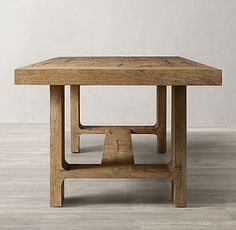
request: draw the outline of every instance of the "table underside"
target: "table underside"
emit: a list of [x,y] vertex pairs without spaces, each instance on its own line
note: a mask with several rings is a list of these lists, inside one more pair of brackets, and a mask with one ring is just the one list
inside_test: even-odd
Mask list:
[[[172,155],[168,164],[135,164],[133,154],[132,139],[131,137],[132,133],[149,133],[156,134],[157,138],[161,137],[161,126],[112,126],[106,127],[102,126],[94,127],[78,127],[77,134],[88,133],[105,133],[105,139],[104,143],[103,156],[101,164],[68,164],[65,159],[65,142],[64,138],[65,132],[64,128],[65,124],[64,117],[64,86],[50,86],[50,165],[50,202],[51,206],[61,206],[64,198],[64,180],[68,178],[119,178],[162,179],[170,179],[172,184],[172,198],[176,207],[184,207],[187,205],[186,188],[186,86],[172,86]],[[71,86],[71,92],[76,90],[76,86]],[[71,109],[75,109],[74,105]],[[73,110],[71,114],[73,116]]]

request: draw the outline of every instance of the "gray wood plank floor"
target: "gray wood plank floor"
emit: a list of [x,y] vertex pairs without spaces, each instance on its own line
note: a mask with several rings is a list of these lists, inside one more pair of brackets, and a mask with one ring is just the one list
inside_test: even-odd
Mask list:
[[[236,128],[224,127],[217,128],[207,127],[190,128],[188,134],[188,207],[181,209],[175,208],[171,202],[170,195],[170,182],[166,180],[135,180],[119,179],[113,180],[103,179],[97,180],[91,179],[69,180],[65,183],[66,195],[63,208],[49,208],[49,127],[45,125],[14,125],[0,124],[0,131],[0,229],[129,229],[198,229],[221,229],[236,229]],[[77,163],[96,163],[101,162],[103,141],[103,135],[88,135],[82,136],[81,145],[81,153],[77,154],[70,153],[70,140],[68,132],[66,140],[66,155],[67,161]],[[154,135],[132,135],[136,163],[150,163],[167,162],[170,156],[170,144],[168,141],[168,150],[166,155],[156,154],[156,140]]]

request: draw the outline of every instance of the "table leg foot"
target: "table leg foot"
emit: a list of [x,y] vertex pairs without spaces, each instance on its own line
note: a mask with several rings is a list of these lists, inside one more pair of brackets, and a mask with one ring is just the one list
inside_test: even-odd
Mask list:
[[71,152],[74,153],[79,153],[80,151],[80,136],[76,136],[72,134],[71,135]]
[[186,193],[186,183],[181,182],[181,180],[177,180],[176,182],[176,180],[172,182],[172,198],[175,206],[178,207],[185,207],[187,206]]
[[50,206],[53,207],[61,207],[63,203],[64,197],[64,181],[55,182],[55,181],[53,178],[50,183]]
[[163,153],[167,152],[166,151],[166,140],[165,135],[158,135],[157,138],[157,152],[162,154]]

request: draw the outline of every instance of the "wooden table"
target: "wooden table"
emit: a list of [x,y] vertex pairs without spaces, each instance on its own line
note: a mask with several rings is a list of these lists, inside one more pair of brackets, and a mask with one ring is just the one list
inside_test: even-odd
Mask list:
[[[171,179],[172,185],[172,198],[176,207],[185,207],[187,203],[186,178],[187,157],[186,148],[186,86],[222,85],[222,74],[221,70],[211,67],[180,57],[58,57],[20,68],[15,70],[15,84],[24,85],[50,85],[50,202],[51,206],[61,206],[64,198],[64,180],[67,178],[134,178]],[[64,107],[64,85],[70,85],[72,94],[72,101],[76,93],[76,87],[83,85],[154,85],[160,87],[172,86],[172,114],[171,129],[172,153],[171,158],[168,164],[134,164],[132,143],[131,138],[131,133],[149,133],[156,134],[158,138],[163,138],[158,133],[163,133],[163,127],[158,126],[126,126],[118,127],[116,126],[80,127],[86,133],[105,133],[105,140],[103,158],[101,164],[70,164],[65,161],[64,138],[65,134]],[[164,100],[159,102],[160,107],[165,108],[165,94],[162,93]],[[72,115],[78,113],[72,111]],[[70,108],[76,111],[76,108]]]

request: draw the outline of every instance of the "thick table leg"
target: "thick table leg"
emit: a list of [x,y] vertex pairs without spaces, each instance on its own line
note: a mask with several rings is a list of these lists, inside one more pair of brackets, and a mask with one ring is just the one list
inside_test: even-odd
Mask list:
[[64,195],[64,181],[62,176],[62,172],[67,166],[65,161],[64,142],[64,86],[50,86],[50,206],[61,206],[63,201]]
[[70,86],[70,105],[71,115],[70,113],[71,119],[71,151],[75,153],[80,152],[80,136],[77,131],[79,130],[78,127],[79,127],[80,117],[80,86],[75,85],[71,85],[73,86]]
[[157,86],[157,114],[157,122],[158,126],[157,141],[157,152],[160,153],[165,153],[166,151],[166,86]]
[[176,207],[184,207],[187,205],[186,176],[187,159],[186,148],[186,86],[172,86],[172,134],[171,132],[172,138],[172,148],[171,167],[173,172],[176,172],[175,176],[172,179],[172,196],[174,203]]

